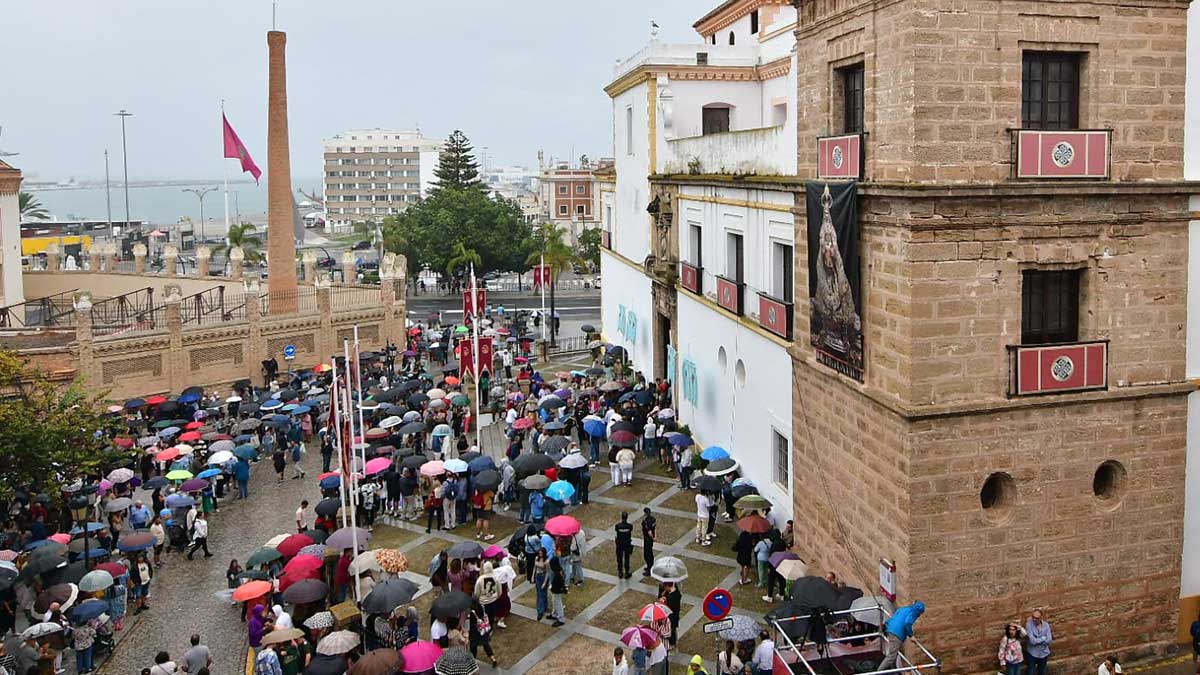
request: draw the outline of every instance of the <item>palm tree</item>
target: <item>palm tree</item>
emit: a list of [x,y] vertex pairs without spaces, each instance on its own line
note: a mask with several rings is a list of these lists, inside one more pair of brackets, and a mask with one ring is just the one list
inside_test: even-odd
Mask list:
[[21,221],[32,220],[46,220],[50,218],[50,214],[43,206],[35,195],[25,192],[19,192],[19,216]]
[[538,265],[542,260],[552,268],[552,281],[556,281],[559,275],[564,271],[580,261],[578,254],[563,239],[564,232],[550,223],[542,223],[534,234],[533,239],[533,248],[525,261],[530,267]]
[[462,242],[457,242],[447,263],[446,271],[447,275],[453,277],[457,272],[473,264],[478,271],[482,264],[481,256],[472,249],[467,249]]
[[219,253],[233,247],[240,247],[244,254],[244,262],[251,265],[257,264],[262,261],[262,256],[258,249],[263,243],[257,233],[254,225],[246,222],[231,225],[227,234],[226,242],[213,247],[212,252],[214,256]]

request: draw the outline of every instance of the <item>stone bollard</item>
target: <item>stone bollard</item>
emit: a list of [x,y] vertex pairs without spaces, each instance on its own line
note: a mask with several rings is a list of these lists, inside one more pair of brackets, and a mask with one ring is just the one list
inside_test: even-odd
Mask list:
[[61,254],[61,250],[57,242],[50,242],[46,248],[47,264],[46,269],[50,272],[58,272],[60,268]]
[[135,273],[140,275],[146,273],[146,261],[148,250],[146,246],[139,242],[134,245],[132,250],[135,266]]
[[196,248],[197,271],[197,275],[203,278],[208,277],[210,272],[210,263],[212,252],[209,246],[203,245]]
[[301,256],[303,273],[304,280],[311,283],[315,281],[317,274],[317,257],[315,252],[311,250],[304,250]]
[[342,265],[343,283],[348,284],[356,283],[357,278],[357,267],[356,256],[353,251],[347,250],[342,254]]
[[94,244],[85,250],[88,258],[89,271],[94,273],[100,271],[101,263],[101,253],[99,244]]
[[121,257],[121,250],[119,245],[115,242],[110,241],[106,245],[106,252],[107,256],[106,271],[111,272],[115,272],[119,271],[119,265]]
[[176,276],[176,267],[179,253],[177,247],[173,244],[166,244],[163,249],[164,265],[164,272],[166,276],[172,277]]
[[241,247],[235,246],[229,249],[228,255],[231,266],[231,279],[242,279],[243,274],[244,256],[244,252]]

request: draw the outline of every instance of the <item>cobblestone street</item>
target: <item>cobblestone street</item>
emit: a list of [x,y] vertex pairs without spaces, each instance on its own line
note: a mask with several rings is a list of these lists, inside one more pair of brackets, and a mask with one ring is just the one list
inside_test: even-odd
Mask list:
[[201,552],[190,562],[180,554],[171,554],[155,576],[149,610],[140,615],[134,626],[128,624],[114,655],[97,671],[105,675],[135,675],[151,664],[158,651],[166,650],[177,662],[187,648],[190,635],[197,632],[212,651],[214,662],[213,673],[229,674],[243,671],[247,645],[246,631],[236,608],[217,599],[214,594],[226,588],[225,572],[232,558],[242,560],[274,535],[295,531],[294,512],[301,498],[316,503],[320,491],[312,478],[319,467],[320,455],[311,449],[304,459],[309,472],[306,480],[287,480],[278,485],[269,460],[260,461],[252,466],[250,497],[247,501],[221,500],[219,511],[211,517],[209,547],[214,557],[205,559]]

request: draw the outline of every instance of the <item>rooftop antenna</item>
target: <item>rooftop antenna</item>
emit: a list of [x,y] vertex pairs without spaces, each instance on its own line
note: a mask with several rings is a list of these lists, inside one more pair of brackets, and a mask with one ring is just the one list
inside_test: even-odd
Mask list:
[[[9,157],[18,155],[20,153],[14,152],[7,152],[1,149],[0,150],[0,157]],[[2,127],[0,127],[0,135],[2,135]]]

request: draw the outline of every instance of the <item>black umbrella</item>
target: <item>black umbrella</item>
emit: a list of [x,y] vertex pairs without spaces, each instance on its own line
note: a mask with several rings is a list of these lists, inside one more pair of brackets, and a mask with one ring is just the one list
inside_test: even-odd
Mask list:
[[482,556],[484,549],[480,544],[473,541],[465,541],[454,545],[448,549],[448,557],[452,559],[476,559]]
[[81,560],[62,567],[55,568],[51,570],[43,575],[46,585],[50,585],[72,583],[77,584],[89,572],[85,561]]
[[606,372],[605,368],[594,367],[586,369],[584,372],[588,375],[591,376],[597,376],[604,375]]
[[10,588],[16,581],[19,574],[18,570],[8,567],[0,567],[0,590],[4,590]]
[[156,416],[161,419],[165,419],[170,415],[174,414],[182,408],[179,403],[175,401],[168,401],[159,405],[156,410]]
[[719,475],[727,472],[731,469],[737,466],[737,462],[730,458],[724,458],[722,459],[714,460],[707,465],[705,471],[711,475]]
[[328,592],[328,586],[322,581],[314,579],[304,579],[289,586],[283,593],[283,599],[287,602],[293,604],[301,604],[310,602],[314,602],[325,597]]
[[732,488],[732,494],[735,501],[745,496],[753,494],[758,494],[758,489],[751,485],[742,484],[744,485],[739,485]]
[[488,469],[483,471],[476,475],[474,482],[477,488],[484,491],[494,490],[500,484],[500,477],[497,471]]
[[18,579],[24,581],[66,565],[66,559],[58,555],[48,555],[43,557],[34,558],[30,560],[21,568]]
[[181,391],[181,395],[192,394],[196,394],[203,395],[204,391],[203,387],[199,386],[189,386]]
[[412,469],[413,471],[417,471],[424,464],[428,461],[423,455],[412,455],[414,456],[405,457],[401,462],[401,467]]
[[377,401],[383,403],[389,403],[398,400],[400,396],[403,392],[399,389],[394,388],[379,392],[371,396]]
[[639,430],[635,428],[632,422],[624,420],[619,420],[613,423],[609,430],[610,435],[618,431],[628,431],[631,433],[637,434]]
[[444,620],[456,617],[465,612],[471,605],[471,596],[459,591],[451,591],[440,596],[433,601],[431,608],[431,614],[436,618]]
[[413,421],[402,426],[398,429],[398,433],[402,435],[407,435],[419,433],[425,430],[425,424],[420,421]]
[[240,583],[249,580],[268,580],[271,578],[269,573],[263,570],[244,570],[236,576]]
[[448,373],[453,372],[458,370],[460,366],[457,360],[451,360],[446,362],[442,369],[442,373]]
[[369,613],[389,614],[397,607],[410,603],[420,587],[406,578],[393,577],[378,584],[373,589],[362,601],[362,611]]
[[593,333],[597,331],[594,326],[590,324],[585,324],[581,326],[581,330],[586,333]]
[[429,401],[429,397],[426,394],[418,392],[413,394],[408,397],[407,401],[410,406],[418,407]]
[[476,451],[468,451],[460,455],[459,459],[468,463],[477,458],[482,456],[480,452]]
[[152,490],[164,488],[170,485],[170,482],[165,478],[161,476],[156,476],[149,479],[149,480],[142,484],[142,489],[148,490]]
[[722,488],[722,481],[719,477],[703,475],[693,480],[693,486],[697,489],[704,492],[720,492]]
[[551,410],[563,407],[566,405],[564,401],[557,396],[552,395],[548,395],[539,402],[539,408],[543,410]]
[[341,503],[339,499],[330,498],[323,500],[317,504],[314,510],[318,515],[330,517],[337,513],[341,507]]
[[296,398],[299,394],[296,390],[290,389],[283,389],[278,392],[278,395],[274,397],[281,401],[286,402]]
[[407,392],[415,390],[420,388],[421,384],[420,380],[415,379],[409,380],[395,387],[399,390],[403,392]]
[[538,533],[540,527],[536,524],[529,524],[525,525],[520,525],[514,532],[510,538],[508,544],[508,548],[512,548],[524,539],[530,531]]
[[307,529],[300,533],[312,539],[315,544],[324,544],[328,537],[328,533],[323,530],[317,529]]
[[518,478],[530,476],[554,467],[555,463],[553,459],[546,455],[533,453],[519,455],[512,463],[512,465]]
[[822,608],[834,609],[838,602],[840,593],[837,588],[823,577],[813,576],[806,576],[793,582],[791,590],[791,601],[795,606],[810,608]]

